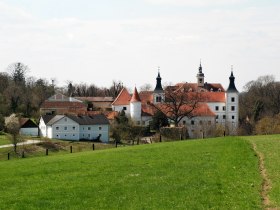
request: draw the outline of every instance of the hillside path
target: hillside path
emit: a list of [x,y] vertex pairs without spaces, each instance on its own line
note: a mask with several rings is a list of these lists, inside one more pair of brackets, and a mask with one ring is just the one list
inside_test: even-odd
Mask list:
[[[36,144],[42,142],[39,140],[26,140],[28,141],[18,143],[17,146],[23,145]],[[6,144],[8,145],[4,145],[0,146],[0,148],[5,148],[12,147],[15,145],[11,144]]]

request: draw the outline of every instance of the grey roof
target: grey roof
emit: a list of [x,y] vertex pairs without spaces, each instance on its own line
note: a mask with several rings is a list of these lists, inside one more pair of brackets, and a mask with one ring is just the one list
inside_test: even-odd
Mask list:
[[41,116],[43,120],[45,123],[46,125],[53,117],[54,119],[55,115],[45,115]]
[[51,125],[63,118],[66,116],[63,115],[58,115],[54,116],[48,123],[45,124],[50,125]]
[[101,114],[97,115],[89,116],[79,116],[67,115],[67,117],[71,119],[81,125],[92,125],[109,124],[109,120],[107,119],[105,115]]

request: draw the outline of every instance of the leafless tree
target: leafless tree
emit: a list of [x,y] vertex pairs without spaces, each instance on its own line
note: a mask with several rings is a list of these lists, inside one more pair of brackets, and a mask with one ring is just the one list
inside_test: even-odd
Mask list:
[[5,123],[6,129],[9,134],[10,134],[10,138],[12,145],[13,143],[14,149],[15,154],[17,151],[17,145],[21,140],[19,133],[20,127],[19,119],[17,118],[15,114],[13,114],[6,118]]
[[165,114],[167,118],[173,122],[176,127],[177,127],[180,121],[185,117],[191,118],[194,116],[193,113],[195,109],[197,109],[199,101],[201,101],[201,96],[199,92],[187,92],[176,89],[177,90],[167,88],[165,91],[165,96],[161,103],[156,104],[150,103],[151,106]]

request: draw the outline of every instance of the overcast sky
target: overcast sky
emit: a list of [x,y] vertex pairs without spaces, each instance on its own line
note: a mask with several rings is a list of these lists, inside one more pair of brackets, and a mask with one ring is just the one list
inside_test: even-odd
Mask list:
[[163,83],[195,82],[200,60],[201,59],[206,82],[214,82],[221,83],[227,88],[232,64],[233,66],[237,88],[241,91],[247,82],[256,79],[260,76],[270,74],[280,81],[280,0],[275,0],[0,0],[0,71],[4,72],[9,64],[15,62],[22,62],[30,67],[29,75],[37,78],[56,79],[58,85],[65,85],[67,80],[79,83],[95,84],[99,86],[109,86],[113,80],[120,80],[128,87],[141,86],[146,83],[155,84],[158,66],[160,66]]

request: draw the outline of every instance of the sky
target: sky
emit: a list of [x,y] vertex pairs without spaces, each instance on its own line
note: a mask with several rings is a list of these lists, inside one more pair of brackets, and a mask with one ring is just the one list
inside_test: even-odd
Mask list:
[[280,19],[280,0],[101,0],[0,0],[0,71],[5,72],[9,64],[16,62],[21,62],[29,66],[28,75],[49,80],[55,79],[57,86],[65,86],[67,82],[93,84],[102,87],[109,87],[113,80],[120,81],[129,88],[140,87],[147,83],[155,86],[157,73],[159,67],[163,84],[175,84],[181,82],[196,82],[196,74],[201,60],[206,82],[220,83],[227,89],[232,64],[238,90],[242,91],[245,84],[252,80],[256,80],[259,76],[274,75],[276,80],[280,80]]

